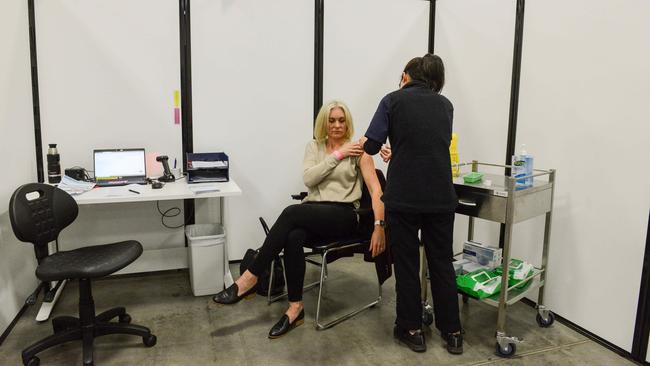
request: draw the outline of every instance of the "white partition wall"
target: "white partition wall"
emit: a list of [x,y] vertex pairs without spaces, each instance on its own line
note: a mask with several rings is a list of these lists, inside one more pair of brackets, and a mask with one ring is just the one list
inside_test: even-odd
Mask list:
[[[636,314],[650,203],[648,160],[650,156],[650,50],[648,46],[650,3],[642,0],[627,1],[624,6],[616,2],[579,0],[573,1],[550,0],[527,2],[524,36],[519,119],[517,141],[528,145],[537,166],[557,168],[557,182],[548,276],[547,303],[553,311],[627,351],[631,350]],[[524,255],[541,242],[537,226],[515,231],[514,240]]]
[[[326,0],[324,7],[324,63],[323,67],[324,101],[335,99],[344,101],[349,106],[355,122],[355,139],[363,136],[382,97],[386,94],[397,89],[402,71],[405,65],[411,58],[424,55],[428,49],[429,1],[380,0]],[[385,171],[385,164],[376,158],[377,165]]]
[[246,249],[260,247],[265,238],[257,217],[264,216],[271,225],[285,206],[291,203],[290,194],[305,190],[302,180],[302,162],[305,146],[312,137],[314,26],[314,1],[288,0],[266,2],[254,0],[229,1],[223,0],[194,0],[192,4],[192,59],[194,152],[226,151],[231,161],[230,173],[244,192],[242,196],[229,200],[225,216],[231,260],[241,259]]
[[4,50],[0,54],[0,154],[3,158],[3,169],[6,173],[0,186],[0,334],[4,331],[18,313],[28,295],[37,287],[37,280],[34,273],[36,262],[32,245],[18,241],[12,232],[8,211],[9,202],[13,191],[21,185],[36,180],[36,172],[30,72],[27,2],[20,0],[4,1],[0,15],[0,49]]
[[62,166],[80,165],[92,171],[92,148],[144,147],[148,151],[169,155],[172,159],[181,157],[181,127],[174,124],[174,90],[180,89],[179,20],[177,0],[35,0],[43,144],[58,143]]
[[[157,152],[182,161],[181,125],[174,122],[174,90],[180,89],[179,8],[177,0],[36,0],[35,4],[43,151],[45,156],[48,143],[58,143],[62,167],[81,166],[93,171],[92,150],[96,148],[115,148],[144,147],[147,152]],[[166,248],[184,243],[182,229],[171,230],[162,227],[155,203],[134,205],[128,209],[121,205],[96,205],[84,207],[75,223],[63,233],[61,243],[64,249],[85,245],[133,239],[141,241],[146,249]],[[165,209],[173,205],[182,207],[182,202],[160,204]],[[169,225],[179,225],[177,218],[168,220]]]
[[[459,141],[458,145],[459,155],[462,162],[470,161],[474,159],[485,162],[504,164],[507,140],[514,37],[515,9],[516,1],[450,0],[437,0],[435,53],[441,56],[446,65],[446,84],[442,92],[454,103],[454,130],[458,135]],[[491,245],[498,245],[499,233],[499,225],[476,219],[475,239]],[[456,215],[455,248],[459,251],[466,237],[468,220],[466,216]]]

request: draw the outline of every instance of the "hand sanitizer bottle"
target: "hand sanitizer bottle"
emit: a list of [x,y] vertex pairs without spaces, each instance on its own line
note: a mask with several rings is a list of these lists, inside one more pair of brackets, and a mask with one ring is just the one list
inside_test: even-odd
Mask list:
[[[533,174],[533,159],[532,155],[528,154],[526,150],[526,146],[522,144],[521,149],[519,154],[513,155],[512,160],[513,167],[511,171],[511,176],[516,178],[521,177],[529,176]],[[518,179],[515,183],[515,189],[518,190],[527,188],[533,186],[533,179],[534,178],[530,177],[525,179]]]
[[452,167],[452,175],[454,178],[460,176],[460,168],[458,165],[460,161],[459,160],[457,145],[458,138],[456,133],[452,133],[452,137],[449,150],[450,150],[450,155]]

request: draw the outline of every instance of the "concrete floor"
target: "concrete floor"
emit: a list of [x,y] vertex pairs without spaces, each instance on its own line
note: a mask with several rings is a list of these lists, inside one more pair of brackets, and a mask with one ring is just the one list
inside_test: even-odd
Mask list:
[[[442,340],[436,332],[426,328],[428,352],[416,354],[392,339],[395,306],[394,277],[384,283],[382,303],[326,331],[316,331],[313,327],[317,289],[305,293],[306,323],[279,340],[268,340],[267,331],[282,315],[286,303],[281,301],[268,306],[262,296],[231,306],[220,306],[213,303],[210,297],[192,297],[187,271],[178,271],[98,280],[93,285],[94,297],[98,312],[114,306],[125,306],[133,319],[133,323],[150,327],[159,340],[154,348],[144,348],[140,338],[125,336],[108,336],[95,339],[95,365],[401,365],[634,365],[632,363],[557,322],[549,328],[539,328],[535,321],[535,310],[520,302],[509,309],[508,328],[510,334],[524,339],[513,358],[505,359],[495,356],[495,339],[496,309],[472,300],[466,305],[461,304],[461,318],[466,331],[464,355],[454,356],[447,353]],[[326,290],[325,315],[345,312],[352,305],[371,299],[376,292],[374,269],[356,257],[343,259],[332,264]],[[0,348],[0,365],[20,365],[20,353],[23,348],[51,333],[51,324],[34,322],[36,307],[31,307]],[[42,365],[81,365],[81,342],[72,342],[43,352],[39,355]],[[76,315],[77,289],[76,284],[70,284],[65,288],[53,315]],[[307,280],[316,280],[318,273],[314,266],[308,265]]]

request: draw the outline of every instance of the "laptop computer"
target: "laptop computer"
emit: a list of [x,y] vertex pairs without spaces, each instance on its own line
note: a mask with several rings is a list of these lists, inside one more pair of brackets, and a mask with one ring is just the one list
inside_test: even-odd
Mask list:
[[146,184],[145,148],[133,148],[131,149],[103,149],[93,150],[95,181],[98,186],[111,186],[133,184]]

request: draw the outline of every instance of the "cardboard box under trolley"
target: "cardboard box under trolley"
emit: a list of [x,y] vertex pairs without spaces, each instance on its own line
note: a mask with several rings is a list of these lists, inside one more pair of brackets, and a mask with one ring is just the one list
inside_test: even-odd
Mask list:
[[229,182],[229,158],[224,152],[216,152],[214,153],[187,153],[187,164],[188,182],[191,183],[218,182]]

